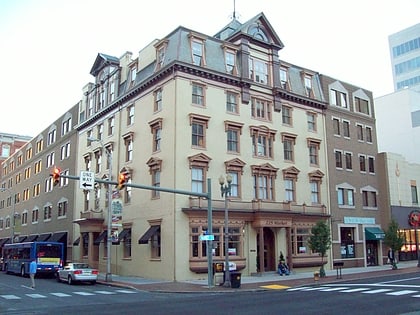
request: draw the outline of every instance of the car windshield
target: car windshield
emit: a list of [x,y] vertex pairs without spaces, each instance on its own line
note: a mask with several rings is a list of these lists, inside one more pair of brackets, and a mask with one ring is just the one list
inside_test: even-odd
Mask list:
[[73,265],[75,269],[85,269],[89,268],[89,265],[84,263],[78,263],[80,264],[75,264]]

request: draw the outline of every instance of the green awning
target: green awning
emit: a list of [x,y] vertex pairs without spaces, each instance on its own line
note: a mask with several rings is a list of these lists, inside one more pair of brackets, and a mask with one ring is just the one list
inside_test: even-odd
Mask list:
[[381,228],[377,227],[365,227],[365,239],[368,240],[383,240],[385,236],[385,233]]

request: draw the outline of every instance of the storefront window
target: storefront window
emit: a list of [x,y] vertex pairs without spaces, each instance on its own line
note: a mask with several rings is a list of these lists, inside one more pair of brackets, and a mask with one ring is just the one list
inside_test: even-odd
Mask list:
[[311,254],[312,252],[309,247],[308,240],[310,237],[310,232],[311,230],[307,228],[297,228],[291,230],[292,248],[292,254]]
[[355,258],[355,254],[354,235],[354,228],[352,227],[341,227],[340,231],[341,239],[341,258]]

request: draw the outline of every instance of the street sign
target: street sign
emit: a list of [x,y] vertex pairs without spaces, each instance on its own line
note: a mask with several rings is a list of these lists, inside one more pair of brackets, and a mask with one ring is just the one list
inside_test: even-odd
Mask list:
[[93,190],[95,181],[94,173],[89,171],[81,171],[80,175],[80,179],[79,184],[80,182],[80,188],[86,190]]
[[199,239],[202,241],[214,241],[214,235],[200,235]]

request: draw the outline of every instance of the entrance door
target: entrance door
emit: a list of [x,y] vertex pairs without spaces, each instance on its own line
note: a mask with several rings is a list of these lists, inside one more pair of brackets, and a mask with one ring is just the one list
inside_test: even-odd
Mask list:
[[378,264],[378,250],[377,241],[371,241],[367,240],[366,243],[366,252],[367,262],[367,266],[377,266]]
[[[264,271],[276,271],[275,254],[275,240],[273,231],[269,228],[265,227],[263,228],[264,242]],[[257,234],[257,270],[259,271],[261,270],[259,266],[260,249],[259,242],[259,234]]]

